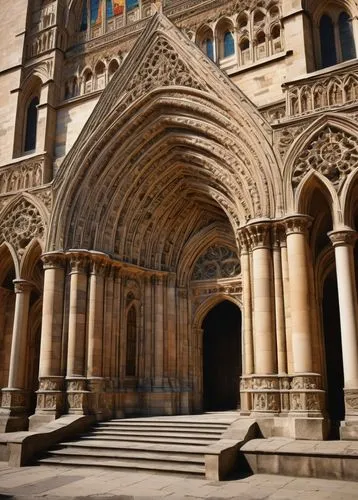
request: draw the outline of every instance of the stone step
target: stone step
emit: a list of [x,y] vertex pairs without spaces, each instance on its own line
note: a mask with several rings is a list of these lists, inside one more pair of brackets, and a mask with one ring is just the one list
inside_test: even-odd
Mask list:
[[227,430],[228,426],[213,426],[209,425],[195,426],[191,424],[176,425],[172,423],[167,424],[163,423],[155,424],[144,423],[134,424],[122,424],[120,423],[114,424],[111,422],[101,422],[94,427],[98,429],[131,430],[142,431],[144,432],[148,430],[158,431],[166,430],[171,431],[176,430],[181,432],[188,431],[202,433],[210,433],[221,434]]
[[172,431],[164,430],[156,430],[156,431],[137,429],[126,429],[104,428],[102,429],[94,428],[92,434],[95,435],[99,435],[128,436],[132,435],[144,437],[180,437],[190,439],[214,440],[219,439],[223,432],[216,433],[196,432],[194,431],[190,432],[186,431],[170,430]]
[[60,449],[54,449],[49,452],[49,456],[62,456],[85,457],[107,458],[120,459],[151,460],[191,463],[195,463],[203,465],[205,462],[204,455],[200,453],[191,453],[167,451],[143,451],[126,449],[83,446],[78,446],[74,445],[68,445]]
[[114,435],[110,433],[107,434],[103,433],[93,433],[91,434],[83,435],[82,439],[102,440],[117,441],[129,441],[142,442],[163,443],[167,443],[187,445],[197,445],[206,446],[216,441],[217,440],[212,438],[206,439],[195,437],[192,438],[176,437],[144,436],[132,436],[128,435],[124,436],[118,435]]
[[190,428],[207,429],[205,428],[216,430],[226,430],[230,424],[226,424],[213,422],[202,422],[182,421],[154,421],[130,420],[118,419],[116,420],[104,421],[97,424],[98,427],[118,427],[116,426],[125,427],[133,427],[137,428],[154,427],[152,428],[159,427]]
[[95,459],[91,457],[82,457],[78,458],[66,455],[67,456],[51,456],[37,460],[39,464],[51,465],[80,466],[90,467],[88,466],[99,467],[124,468],[134,470],[151,470],[167,472],[205,475],[205,465],[168,461],[148,460],[141,460],[137,458],[133,459],[113,459],[106,457],[96,457]]
[[203,454],[207,451],[207,446],[185,445],[179,445],[153,442],[153,443],[146,442],[118,441],[107,441],[99,440],[83,439],[79,441],[64,442],[57,446],[75,447],[82,448],[101,449],[103,448],[108,449],[128,450],[150,452],[176,453],[197,454]]

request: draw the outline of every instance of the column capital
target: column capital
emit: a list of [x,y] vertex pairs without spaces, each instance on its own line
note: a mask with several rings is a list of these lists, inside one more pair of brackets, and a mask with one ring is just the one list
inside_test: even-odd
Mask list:
[[272,244],[273,248],[278,249],[283,246],[286,246],[286,239],[285,226],[281,223],[283,222],[279,222],[272,225]]
[[69,251],[68,256],[70,261],[71,269],[71,273],[74,274],[84,274],[88,271],[87,270],[89,259],[89,253],[86,251]]
[[15,279],[14,281],[13,279],[14,287],[14,291],[16,294],[20,294],[28,292],[31,292],[33,285],[31,282],[21,279]]
[[167,282],[167,286],[170,287],[175,287],[176,281],[176,274],[174,273],[169,273],[166,278]]
[[163,279],[163,275],[157,274],[151,276],[151,281],[153,285],[162,285],[164,280]]
[[42,262],[43,264],[43,268],[44,270],[51,269],[62,269],[65,267],[66,263],[66,257],[64,253],[62,252],[47,252],[49,253],[44,253],[41,257]]
[[271,248],[271,231],[272,225],[271,221],[263,221],[261,222],[253,223],[247,226],[246,225],[247,238],[252,250],[259,248]]
[[105,255],[95,255],[91,254],[89,263],[90,265],[90,271],[91,275],[100,276],[98,277],[103,277],[108,269],[108,263]]
[[248,237],[248,233],[246,228],[240,228],[237,234],[237,240],[239,247],[240,250],[240,254],[243,255],[248,254],[250,250],[250,242]]
[[329,232],[328,235],[332,243],[333,247],[344,246],[354,246],[355,243],[358,238],[358,233],[355,231],[349,228],[342,228],[342,229]]
[[308,230],[312,223],[312,217],[304,214],[297,214],[286,218],[283,222],[285,226],[286,235],[295,234],[306,234]]

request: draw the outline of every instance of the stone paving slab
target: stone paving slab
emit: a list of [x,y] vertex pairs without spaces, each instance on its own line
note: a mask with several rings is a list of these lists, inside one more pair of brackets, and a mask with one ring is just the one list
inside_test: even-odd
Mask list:
[[32,499],[55,500],[143,500],[154,499],[187,500],[217,500],[221,499],[240,500],[258,500],[262,499],[277,500],[358,500],[358,482],[302,478],[274,475],[260,474],[224,482],[218,482],[190,476],[128,471],[110,471],[103,469],[48,466],[25,467],[20,469],[10,467],[5,464],[0,464],[0,500],[28,500]]

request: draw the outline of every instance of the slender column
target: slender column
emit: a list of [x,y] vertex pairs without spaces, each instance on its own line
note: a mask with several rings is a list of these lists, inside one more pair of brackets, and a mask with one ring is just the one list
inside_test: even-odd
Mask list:
[[[102,366],[103,343],[103,323],[104,301],[104,275],[106,268],[106,264],[102,256],[91,256],[91,270],[89,282],[89,292],[88,333],[88,344],[87,367],[87,378],[103,376]],[[106,362],[110,361],[107,358]]]
[[116,379],[116,387],[119,387],[120,369],[120,347],[121,325],[121,318],[122,314],[121,307],[121,270],[117,267],[114,272],[114,279],[113,312],[113,325],[112,348],[112,358],[111,373],[111,377]]
[[153,283],[155,287],[154,293],[155,297],[155,310],[154,314],[155,332],[155,346],[154,351],[155,355],[154,364],[154,386],[161,388],[163,384],[164,350],[164,345],[163,312],[163,277],[159,275],[153,277]]
[[283,236],[280,243],[281,249],[282,280],[283,285],[284,303],[285,325],[286,344],[287,360],[287,367],[288,373],[293,373],[292,344],[291,320],[290,299],[289,275],[288,266],[287,243],[285,236]]
[[293,357],[294,369],[295,374],[306,373],[311,373],[313,368],[312,360],[311,323],[311,313],[309,300],[310,292],[310,288],[307,255],[307,231],[310,224],[310,218],[303,215],[296,215],[285,220],[286,227],[288,262],[290,286],[290,295],[292,338]]
[[118,318],[115,315],[116,307],[114,307],[115,281],[114,275],[116,270],[111,266],[103,269],[104,274],[103,278],[104,282],[104,295],[103,328],[103,340],[102,347],[103,351],[102,370],[103,377],[109,379],[112,375],[112,369],[114,362],[115,353],[116,353],[113,339],[115,335],[115,318]]
[[145,346],[144,350],[145,354],[144,379],[144,383],[145,387],[150,388],[151,384],[152,370],[151,371],[152,347],[153,335],[152,326],[153,322],[152,317],[152,284],[151,277],[147,275],[144,279],[145,288],[144,319],[144,338]]
[[254,224],[247,227],[252,246],[253,264],[253,302],[254,316],[255,370],[256,374],[274,374],[276,370],[275,339],[274,328],[273,280],[272,263],[270,240],[270,227],[268,223],[262,222],[263,223]]
[[14,281],[14,290],[16,295],[14,321],[12,338],[9,373],[8,386],[9,389],[24,389],[25,377],[27,333],[30,298],[32,284],[24,280],[19,279]]
[[69,314],[68,337],[67,376],[67,398],[70,413],[82,413],[86,412],[88,408],[87,387],[85,376],[85,353],[86,331],[87,291],[87,274],[88,252],[82,251],[75,251],[70,253],[71,272],[70,273],[70,295]]
[[59,415],[63,409],[63,377],[61,369],[61,363],[62,339],[64,296],[65,272],[66,261],[63,253],[55,252],[43,254],[42,259],[44,271],[44,285],[41,339],[39,370],[39,389],[37,392],[37,403],[36,414],[46,414],[53,418]]
[[251,272],[250,261],[249,243],[244,232],[241,232],[239,236],[239,241],[241,253],[241,265],[243,293],[243,318],[244,322],[243,327],[243,336],[244,334],[243,343],[244,350],[243,361],[243,375],[250,375],[254,373],[254,356],[253,335],[252,312]]
[[282,269],[281,250],[282,228],[276,225],[273,229],[273,261],[274,279],[275,301],[276,338],[277,348],[277,354],[278,374],[287,374],[287,353],[285,331],[284,297]]
[[177,364],[176,335],[176,296],[175,292],[176,274],[171,274],[167,276],[167,315],[168,335],[167,346],[168,368],[168,376],[172,386],[176,384],[177,368],[176,362]]
[[329,236],[333,244],[335,253],[340,315],[342,346],[344,376],[346,408],[347,414],[351,414],[358,415],[358,404],[353,402],[357,402],[358,388],[358,327],[357,294],[355,277],[354,258],[354,244],[357,237],[357,233],[349,229],[330,232]]
[[188,331],[188,290],[184,286],[177,289],[178,308],[179,312],[177,317],[178,323],[178,352],[180,356],[179,359],[179,370],[181,390],[181,405],[180,412],[184,414],[189,413],[191,409],[190,405],[189,396],[190,385],[189,380],[189,354]]

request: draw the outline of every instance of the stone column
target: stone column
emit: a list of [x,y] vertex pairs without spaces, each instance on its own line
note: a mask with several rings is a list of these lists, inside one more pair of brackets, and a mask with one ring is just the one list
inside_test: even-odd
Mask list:
[[153,387],[159,389],[163,388],[164,347],[164,331],[163,316],[164,312],[163,307],[163,278],[160,274],[151,278],[154,286],[154,295],[155,299],[154,310],[155,343],[154,350],[154,376]]
[[86,381],[85,364],[86,321],[87,303],[87,286],[88,282],[87,273],[88,259],[89,253],[85,251],[71,251],[69,255],[71,267],[70,276],[70,292],[68,338],[67,371],[66,379],[67,383],[67,398],[69,409],[69,413],[86,413],[88,408],[88,394]]
[[273,229],[273,262],[274,280],[275,302],[276,337],[277,349],[277,360],[278,374],[280,375],[287,374],[287,350],[286,346],[285,323],[284,293],[283,288],[282,263],[281,260],[281,251],[282,227],[276,225]]
[[254,316],[255,374],[270,375],[276,373],[276,364],[274,324],[274,307],[272,257],[270,238],[270,225],[266,222],[254,224],[247,228],[252,245],[253,265],[253,306]]
[[66,262],[65,255],[60,252],[53,252],[42,255],[42,259],[44,272],[44,284],[42,318],[41,340],[39,370],[39,389],[37,392],[37,401],[36,414],[30,418],[30,429],[38,425],[56,418],[63,412],[64,400],[64,377],[61,371],[61,363],[62,339],[65,272]]
[[[293,359],[294,372],[291,384],[290,401],[290,411],[296,414],[312,417],[320,417],[323,406],[323,399],[324,393],[320,390],[321,382],[319,374],[313,373],[312,331],[311,318],[310,289],[313,285],[310,281],[308,254],[308,231],[311,221],[310,217],[303,215],[296,215],[285,219],[290,289],[290,299]],[[299,425],[310,426],[310,438],[322,438],[322,422],[317,420],[317,427],[313,429],[313,423],[302,424],[304,420]],[[307,429],[297,427],[296,438],[304,437]]]
[[168,330],[167,347],[168,371],[167,375],[169,379],[170,388],[174,388],[178,386],[177,375],[177,346],[176,323],[176,294],[175,292],[176,276],[173,272],[167,276],[167,324]]
[[91,253],[89,287],[88,310],[88,331],[87,354],[87,376],[88,388],[91,393],[91,411],[95,413],[99,418],[103,411],[102,405],[103,395],[105,391],[105,380],[103,376],[103,335],[104,291],[104,276],[106,268],[105,256]]
[[180,412],[182,414],[187,414],[191,412],[190,392],[191,390],[189,376],[189,350],[188,331],[189,327],[188,316],[188,289],[185,287],[178,287],[177,291],[178,309],[177,321],[178,341],[178,346],[177,350],[179,357],[179,364],[178,369],[180,381],[180,405],[181,403]]
[[307,240],[308,228],[310,224],[310,218],[303,215],[298,215],[286,219],[286,228],[288,260],[290,287],[291,320],[293,352],[294,372],[297,374],[312,372],[312,355],[311,322],[311,313],[309,299],[310,291],[309,274],[307,258],[308,249],[307,246]]
[[2,402],[0,414],[0,432],[7,432],[26,429],[28,424],[27,412],[28,402],[28,395],[25,389],[25,377],[27,336],[30,299],[32,284],[26,280],[16,279],[14,282],[14,289],[16,296],[11,348],[9,372],[8,383],[8,387],[2,389]]
[[150,275],[146,275],[144,279],[144,344],[144,353],[145,358],[144,363],[144,377],[143,384],[148,391],[151,387],[152,369],[152,357],[153,335],[153,317],[152,313],[153,309],[152,294],[152,280]]
[[334,246],[338,289],[340,317],[343,361],[345,402],[346,419],[353,419],[358,420],[358,314],[354,259],[354,245],[357,238],[357,233],[349,228],[330,232],[329,236]]
[[252,381],[253,399],[253,411],[260,413],[277,413],[280,407],[279,392],[277,373],[275,331],[274,292],[271,240],[271,225],[268,220],[246,226],[252,247],[252,257],[253,273],[252,277],[253,289],[254,335],[255,373]]
[[243,349],[243,368],[240,386],[240,409],[242,414],[246,414],[252,410],[251,393],[247,390],[251,388],[252,375],[254,372],[254,351],[253,338],[252,303],[250,251],[250,245],[245,230],[239,234],[239,243],[241,256],[240,258],[242,278],[242,291],[243,313],[243,337],[242,341]]

